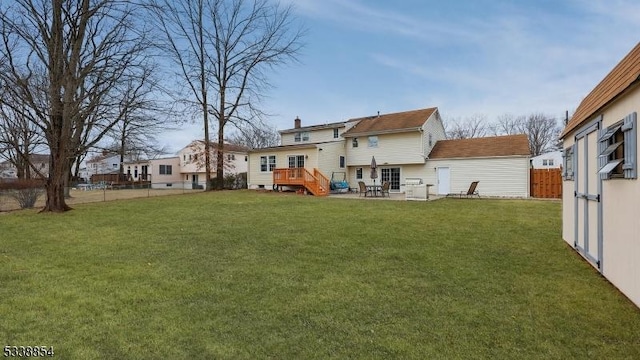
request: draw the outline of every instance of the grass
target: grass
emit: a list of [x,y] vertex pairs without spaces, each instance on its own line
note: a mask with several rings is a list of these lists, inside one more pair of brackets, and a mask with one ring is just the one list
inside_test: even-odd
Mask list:
[[417,202],[355,200],[236,191],[150,198],[75,206],[76,210],[63,214],[37,214],[32,210],[0,215],[0,345],[53,345],[57,357],[65,359],[153,359],[158,358],[211,359],[325,359],[330,358],[499,359],[640,358],[640,310],[565,245],[560,236],[560,206],[559,202],[503,200],[441,200],[427,203]]

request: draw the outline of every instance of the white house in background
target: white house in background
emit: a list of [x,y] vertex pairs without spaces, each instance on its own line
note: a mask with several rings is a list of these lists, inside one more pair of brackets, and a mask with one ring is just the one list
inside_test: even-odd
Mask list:
[[640,251],[638,211],[640,202],[640,182],[638,178],[638,114],[640,110],[640,43],[638,43],[582,101],[561,135],[565,154],[563,170],[563,239],[604,276],[636,304],[640,307]]
[[563,159],[562,151],[558,150],[559,151],[554,151],[545,153],[531,158],[531,167],[535,169],[544,169],[561,168]]
[[[480,180],[479,192],[486,195],[528,197],[529,184],[529,156],[528,139],[523,135],[492,138],[488,140],[445,140],[445,131],[438,109],[434,107],[424,109],[388,114],[382,114],[333,123],[303,127],[299,118],[294,121],[294,128],[281,131],[282,146],[253,150],[249,152],[248,184],[251,189],[265,188],[272,189],[275,180],[280,185],[291,179],[290,185],[298,186],[309,179],[310,186],[304,185],[308,190],[317,195],[325,195],[328,191],[328,180],[333,173],[344,173],[351,187],[356,188],[359,180],[372,185],[370,174],[372,157],[377,161],[378,184],[386,181],[390,182],[390,192],[400,193],[405,191],[405,178],[421,178],[425,183],[435,184],[437,193],[444,194],[466,191],[472,181]],[[453,152],[453,149],[467,149],[464,153]],[[441,150],[436,152],[440,143]]]
[[[86,171],[87,179],[90,179],[92,175],[97,174],[111,174],[119,172],[120,162],[120,155],[104,152],[99,155],[97,155],[86,161]],[[124,163],[131,161],[131,157],[125,156]]]
[[[183,148],[177,153],[180,160],[180,173],[185,184],[186,188],[204,188],[206,180],[206,175],[204,157],[204,141],[200,140],[195,140]],[[248,169],[248,148],[242,146],[231,144],[224,144],[224,175],[233,174],[246,173]],[[218,143],[211,143],[212,151],[211,155],[213,164],[217,156],[217,152],[215,149]],[[216,178],[216,168],[214,164],[211,169],[211,177]]]

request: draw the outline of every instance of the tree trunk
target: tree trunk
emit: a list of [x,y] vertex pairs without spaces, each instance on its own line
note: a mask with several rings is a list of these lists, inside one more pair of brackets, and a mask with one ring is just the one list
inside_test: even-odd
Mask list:
[[68,175],[66,170],[69,170],[68,160],[64,154],[67,151],[52,151],[50,163],[50,168],[49,177],[46,183],[46,195],[47,195],[45,207],[40,212],[63,212],[73,209],[65,203],[65,185]]
[[[224,132],[223,125],[219,123],[218,132],[218,139],[216,155],[217,156],[216,161],[216,189],[221,190],[223,189],[224,175]],[[223,115],[220,116],[223,117]]]

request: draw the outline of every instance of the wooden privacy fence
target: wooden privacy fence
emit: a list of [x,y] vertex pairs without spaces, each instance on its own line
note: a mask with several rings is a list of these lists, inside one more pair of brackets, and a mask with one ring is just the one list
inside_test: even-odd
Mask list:
[[530,196],[538,198],[562,198],[562,169],[555,168],[557,169],[530,169]]

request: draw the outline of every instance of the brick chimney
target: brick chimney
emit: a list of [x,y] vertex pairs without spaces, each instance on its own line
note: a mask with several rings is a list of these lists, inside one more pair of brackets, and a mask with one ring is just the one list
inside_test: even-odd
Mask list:
[[298,117],[297,116],[294,120],[294,128],[296,128],[296,129],[301,127],[301,119]]

